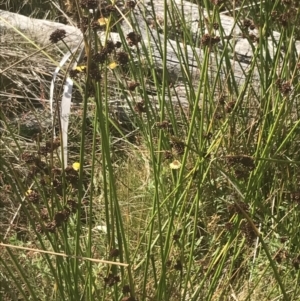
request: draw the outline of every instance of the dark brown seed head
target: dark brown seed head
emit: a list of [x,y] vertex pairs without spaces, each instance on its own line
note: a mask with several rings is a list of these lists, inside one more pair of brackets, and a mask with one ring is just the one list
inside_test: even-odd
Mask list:
[[120,253],[119,249],[111,249],[110,252],[109,256],[113,258],[114,258],[118,257]]
[[134,1],[127,1],[125,7],[132,10],[135,8],[136,4],[136,2]]
[[121,51],[119,52],[118,52],[116,56],[117,62],[121,65],[126,65],[129,61],[129,55],[125,52]]
[[81,8],[86,9],[96,9],[98,7],[99,3],[99,1],[97,0],[81,0],[80,3]]
[[124,285],[122,289],[122,293],[125,294],[129,294],[131,292],[130,287],[129,285]]
[[131,82],[129,83],[128,84],[128,90],[130,91],[134,91],[136,87],[138,87],[140,84],[137,82]]
[[178,271],[182,271],[183,267],[181,261],[179,260],[177,260],[175,266],[174,264],[174,269]]
[[56,43],[60,41],[61,40],[63,40],[66,36],[66,31],[63,29],[58,29],[56,30],[52,33],[51,34],[49,39],[52,43]]
[[127,36],[127,38],[126,38],[128,42],[129,46],[138,46],[138,43],[141,42],[141,35],[140,35],[135,32],[130,32]]

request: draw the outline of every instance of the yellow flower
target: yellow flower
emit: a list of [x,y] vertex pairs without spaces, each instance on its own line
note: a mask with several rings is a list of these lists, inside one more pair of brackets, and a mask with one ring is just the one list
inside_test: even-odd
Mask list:
[[78,162],[74,162],[72,165],[72,166],[75,171],[78,171],[80,168],[80,163]]
[[100,18],[99,17],[98,22],[100,25],[101,26],[107,25],[109,22],[110,21],[106,18]]
[[177,160],[175,160],[171,163],[170,164],[170,168],[173,169],[179,169],[181,167],[181,163]]
[[83,66],[78,66],[74,69],[80,72],[84,72],[86,70],[86,66],[82,65]]
[[109,68],[112,69],[114,69],[119,65],[115,62],[113,62],[109,64]]
[[29,196],[33,191],[30,189],[28,189],[25,194],[25,196]]

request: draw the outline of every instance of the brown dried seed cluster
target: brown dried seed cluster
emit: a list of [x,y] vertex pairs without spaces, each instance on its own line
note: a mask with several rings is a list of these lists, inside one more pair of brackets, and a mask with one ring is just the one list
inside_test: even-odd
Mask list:
[[213,28],[216,30],[220,29],[219,28],[219,23],[215,23],[217,22],[213,23]]
[[220,42],[220,37],[218,36],[212,36],[208,34],[204,34],[201,39],[201,45],[205,47],[205,46],[210,47],[211,47]]
[[297,17],[299,1],[295,2],[291,2],[287,5],[286,3],[282,3],[285,5],[278,11],[276,10],[272,11],[271,16],[275,22],[284,27],[295,24]]
[[233,110],[235,106],[236,102],[237,101],[231,101],[227,103],[226,104],[225,109],[226,113],[231,113]]
[[81,0],[80,3],[81,8],[86,9],[96,9],[98,7],[99,3],[99,1],[97,0]]
[[131,293],[130,286],[128,285],[124,285],[122,289],[122,293],[125,294],[130,294]]
[[35,190],[28,190],[26,193],[26,197],[28,201],[34,204],[38,204],[40,200],[40,196],[38,192]]
[[60,41],[61,40],[63,40],[66,36],[66,31],[63,29],[58,29],[56,30],[52,33],[51,34],[49,39],[52,43],[56,43]]
[[134,107],[135,112],[140,113],[138,114],[145,113],[147,112],[146,107],[144,101],[140,101],[139,103],[138,101]]
[[126,65],[129,61],[129,55],[125,52],[123,51],[119,51],[116,56],[117,62],[121,65]]
[[136,47],[139,45],[137,44],[141,42],[141,35],[140,35],[135,32],[130,32],[127,36],[126,38],[128,42],[129,46],[136,46]]
[[255,24],[253,20],[249,19],[244,19],[243,22],[243,26],[244,28],[254,30],[255,28]]
[[120,254],[120,253],[119,249],[111,249],[109,255],[109,257],[114,258],[118,257]]
[[77,27],[81,29],[84,33],[87,29],[89,24],[89,20],[88,17],[82,17],[78,23],[77,22]]
[[79,175],[77,171],[73,169],[73,167],[71,166],[67,166],[65,170],[65,174],[66,180],[70,183],[75,187],[77,187],[79,178]]
[[251,224],[247,221],[244,220],[241,225],[241,227],[240,229],[245,237],[247,242],[250,244],[252,244],[257,237],[255,230],[253,229]]
[[125,8],[132,10],[135,8],[136,4],[136,2],[134,1],[127,1],[125,5]]
[[159,129],[167,130],[168,131],[172,130],[172,123],[166,120],[165,120],[161,122],[157,122],[156,125],[156,127]]
[[[62,226],[63,224],[67,222],[71,214],[72,213],[76,213],[77,208],[77,204],[75,205],[72,200],[72,202],[68,202],[68,206],[65,206],[64,209],[56,212],[52,221],[49,222],[44,225],[39,224],[36,226],[36,230],[40,233],[44,233],[48,232],[51,233],[55,233],[57,228]],[[40,211],[40,216],[42,220],[46,220],[50,217],[46,208],[42,208]]]
[[117,275],[113,275],[115,274],[111,273],[106,277],[104,277],[104,281],[105,285],[109,286],[110,287],[111,287],[119,282],[120,282],[120,277]]
[[178,137],[173,136],[171,137],[170,138],[170,144],[172,148],[175,153],[175,154],[180,155],[182,155],[184,153],[185,147],[185,143],[178,138]]
[[259,42],[259,36],[258,38],[255,34],[251,33],[250,32],[249,37],[252,42]]
[[165,151],[164,152],[164,159],[167,160],[173,159],[173,157],[174,157],[172,152],[167,150]]
[[140,84],[137,82],[131,82],[129,83],[128,84],[128,90],[130,91],[134,91]]
[[101,80],[101,76],[99,68],[97,64],[93,63],[92,63],[90,67],[89,72],[90,78],[96,81],[100,81]]
[[298,270],[300,269],[300,255],[296,256],[292,261],[292,263],[295,269]]
[[49,217],[47,208],[42,208],[40,211],[40,216],[42,220],[48,220]]
[[180,260],[176,260],[176,262],[174,266],[174,269],[178,271],[182,271],[183,267],[181,261]]
[[291,83],[288,81],[284,81],[284,80],[279,78],[279,79],[276,80],[276,85],[281,93],[285,96],[289,95],[292,90]]
[[283,261],[287,259],[288,255],[287,251],[283,250],[279,250],[274,257],[274,258],[276,261],[276,262],[280,264]]
[[46,142],[45,146],[41,146],[39,150],[39,154],[46,155],[51,153],[59,148],[61,144],[59,138],[57,138],[53,140],[54,141],[50,140],[46,141]]
[[255,168],[255,165],[253,157],[248,156],[244,155],[232,155],[230,156],[226,156],[226,161],[229,166],[234,166],[232,165],[240,164],[249,169],[252,170]]

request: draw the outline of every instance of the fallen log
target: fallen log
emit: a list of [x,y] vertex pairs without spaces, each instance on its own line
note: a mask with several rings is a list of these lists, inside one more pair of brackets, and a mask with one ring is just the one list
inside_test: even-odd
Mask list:
[[[249,37],[244,37],[242,28],[233,18],[224,14],[219,14],[220,21],[219,28],[213,32],[215,36],[220,36],[219,42],[210,55],[209,73],[212,80],[218,75],[226,82],[225,86],[230,90],[234,82],[237,91],[238,87],[242,86],[251,67],[253,54],[256,49],[255,43],[249,41]],[[163,22],[165,5],[163,0],[140,1],[135,8],[128,14],[131,14],[129,23],[129,15],[125,15],[126,21],[121,22],[121,27],[125,36],[135,28],[139,28],[144,45],[142,55],[147,56],[151,55],[157,69],[162,69],[162,58],[163,54],[159,45],[166,39],[164,34],[159,33],[158,28]],[[57,29],[64,29],[66,33],[65,43],[72,49],[81,43],[83,34],[79,28],[50,21],[29,18],[18,14],[0,10],[0,30],[15,28],[28,38],[32,39],[42,46],[49,44],[49,35]],[[191,75],[192,81],[196,83],[199,78],[204,50],[200,42],[196,45],[185,45],[176,41],[176,35],[173,40],[167,38],[167,68],[170,76],[180,88],[182,79],[186,78],[186,72]],[[179,23],[183,20],[188,25],[195,39],[210,33],[209,24],[217,20],[211,20],[210,14],[196,4],[180,0],[171,0],[167,2],[168,9],[175,15]],[[280,34],[274,31],[268,39],[268,52],[272,57],[276,54]],[[218,67],[224,50],[229,52],[231,69],[228,71],[228,65],[224,68]],[[251,87],[256,91],[259,87],[259,79],[257,66],[251,76]],[[111,39],[118,42],[120,38],[117,33],[111,32]],[[187,95],[179,88],[181,92],[179,101],[184,102]],[[300,42],[296,41],[294,45],[296,52],[300,54]],[[64,43],[60,42],[56,46],[66,52]],[[258,36],[258,30],[254,29],[251,34]],[[105,40],[105,35],[100,32],[99,36]],[[178,102],[178,95],[174,101]]]

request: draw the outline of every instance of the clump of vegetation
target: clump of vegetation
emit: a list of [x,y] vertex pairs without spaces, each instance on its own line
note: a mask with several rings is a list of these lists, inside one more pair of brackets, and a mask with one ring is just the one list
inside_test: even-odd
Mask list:
[[[75,68],[71,57],[55,83],[54,114],[50,114],[50,90],[52,75],[59,62],[50,59],[59,55],[56,50],[39,51],[15,38],[17,33],[7,32],[0,53],[4,63],[1,67],[0,134],[0,298],[4,300],[267,300],[297,300],[300,293],[299,278],[300,259],[299,220],[300,193],[299,188],[299,80],[300,64],[296,41],[299,35],[299,1],[237,1],[203,0],[198,3],[201,19],[192,22],[179,16],[183,13],[172,0],[169,5],[164,4],[163,15],[143,20],[150,31],[147,36],[134,13],[150,4],[88,0],[58,1],[54,5],[36,0],[21,7],[9,1],[2,1],[1,6],[32,16],[30,5],[40,4],[50,17],[73,21],[84,34],[85,51]],[[68,132],[68,159],[64,161],[63,134],[60,109],[66,77],[73,79],[76,88],[73,92]],[[239,36],[225,33],[220,16],[226,12],[241,29]],[[241,58],[234,47],[240,39],[248,40],[252,53]],[[151,34],[156,36],[161,59],[158,63],[146,43]],[[49,36],[49,43],[65,42],[66,32],[60,28]],[[169,39],[179,56],[168,58]],[[180,68],[174,76],[169,65],[177,61]],[[270,40],[274,46],[274,54],[268,49]],[[238,65],[244,72],[237,78]],[[117,41],[112,33],[119,33]],[[40,17],[38,10],[33,15]]]

